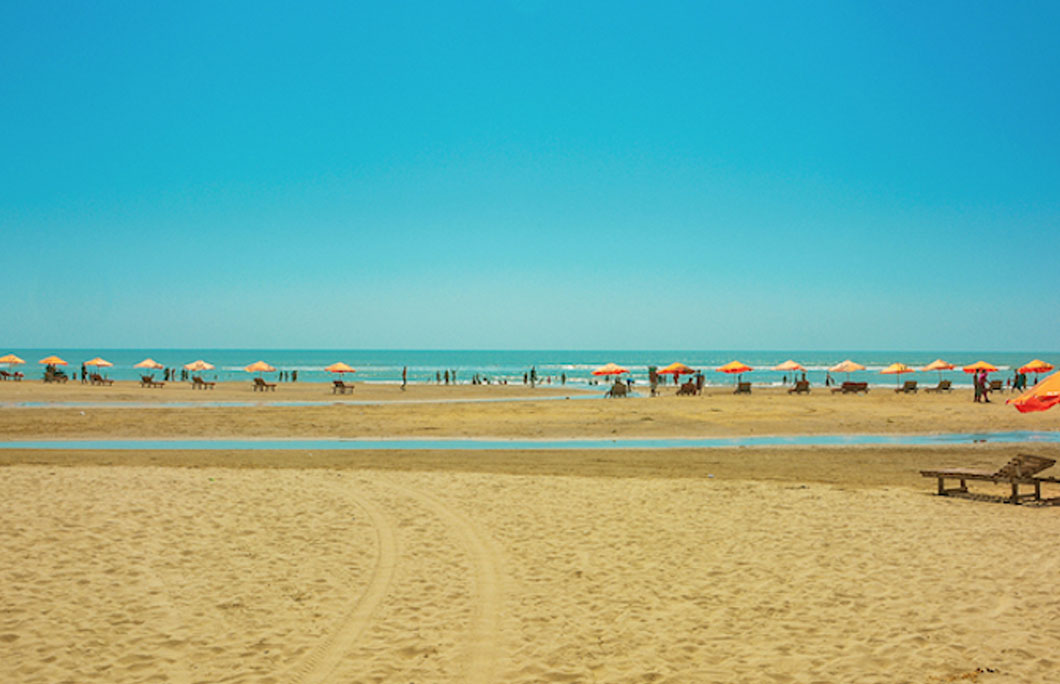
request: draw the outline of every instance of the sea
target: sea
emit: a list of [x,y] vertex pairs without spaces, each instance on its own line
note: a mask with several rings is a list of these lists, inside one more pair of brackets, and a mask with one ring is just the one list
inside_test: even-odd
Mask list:
[[[970,376],[960,371],[961,366],[984,360],[999,368],[993,379],[1008,379],[1016,369],[1036,358],[1060,366],[1060,352],[874,351],[608,350],[320,350],[294,349],[0,349],[0,355],[12,352],[27,362],[18,368],[28,379],[44,375],[38,360],[54,354],[68,362],[68,368],[79,372],[81,363],[99,356],[114,365],[99,371],[114,380],[136,380],[146,372],[133,366],[149,357],[171,369],[202,359],[217,367],[201,374],[206,380],[227,381],[247,380],[251,375],[242,369],[261,359],[278,370],[263,376],[277,380],[280,372],[289,375],[297,371],[297,382],[329,382],[337,377],[323,368],[341,360],[357,370],[346,381],[400,385],[403,369],[407,368],[409,383],[442,383],[448,370],[450,383],[467,384],[474,380],[491,383],[521,384],[533,370],[539,384],[590,388],[605,381],[592,375],[592,370],[611,362],[627,368],[635,384],[647,384],[649,366],[661,368],[676,361],[703,372],[707,386],[731,385],[737,378],[714,370],[735,359],[755,369],[739,378],[759,386],[779,386],[792,380],[792,373],[770,370],[790,358],[805,366],[807,379],[814,385],[823,385],[830,367],[849,358],[867,369],[849,374],[850,380],[869,382],[873,386],[892,386],[913,378],[923,386],[936,384],[940,379],[950,379],[954,387],[971,386]],[[881,370],[896,362],[918,369],[939,358],[959,366],[956,371],[921,371],[898,376],[880,374]],[[831,374],[836,382],[848,379],[847,374]],[[159,379],[163,371],[152,372]]]

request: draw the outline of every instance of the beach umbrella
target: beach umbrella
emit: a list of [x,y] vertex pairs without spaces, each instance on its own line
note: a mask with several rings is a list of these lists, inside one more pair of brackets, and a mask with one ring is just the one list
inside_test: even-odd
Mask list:
[[101,358],[97,357],[88,361],[84,362],[84,365],[89,366],[93,366],[97,368],[97,370],[102,367],[111,367],[114,365],[112,363]]
[[134,368],[151,369],[156,370],[160,370],[164,368],[163,364],[157,362],[150,358],[148,358],[134,365]]
[[675,362],[661,369],[656,371],[657,375],[674,375],[674,383],[677,384],[680,375],[696,373],[696,370],[691,368],[684,364],[679,362]]
[[1038,359],[1036,359],[1019,368],[1018,372],[1026,374],[1027,373],[1034,373],[1036,376],[1041,373],[1045,373],[1054,370],[1054,366],[1053,365]]
[[716,371],[732,375],[733,374],[737,375],[737,383],[742,373],[753,371],[753,368],[741,362],[735,360],[717,368]]
[[805,371],[806,369],[800,364],[791,359],[771,368],[772,370],[779,371]]
[[1018,411],[1023,412],[1043,411],[1060,402],[1060,372],[1053,374],[1015,398],[1007,400],[1006,404],[1013,404]]
[[66,361],[57,356],[53,355],[40,360],[38,363],[42,365],[68,365]]
[[11,366],[24,364],[26,362],[24,360],[12,353],[13,354],[8,354],[0,358],[0,364],[6,364]]
[[272,372],[276,370],[274,367],[261,360],[245,367],[244,370],[249,373],[253,373]]
[[830,368],[829,367],[829,372],[842,373],[846,373],[848,382],[850,373],[852,372],[865,370],[865,366],[848,359]]
[[203,360],[198,360],[184,365],[184,370],[195,371],[200,371],[213,370],[215,366]]
[[896,387],[901,374],[915,372],[915,369],[909,367],[901,363],[894,363],[880,371],[881,374],[896,374]]
[[940,359],[938,359],[920,369],[923,371],[938,371],[940,383],[942,379],[941,371],[945,370],[953,370],[957,367],[953,364]]
[[988,373],[998,371],[997,367],[985,361],[979,361],[962,368],[965,373],[974,373],[984,369]]
[[625,368],[613,363],[609,363],[592,371],[592,375],[597,376],[613,375],[615,376],[630,372]]
[[336,373],[352,373],[357,371],[348,365],[342,362],[337,362],[325,368],[325,371]]

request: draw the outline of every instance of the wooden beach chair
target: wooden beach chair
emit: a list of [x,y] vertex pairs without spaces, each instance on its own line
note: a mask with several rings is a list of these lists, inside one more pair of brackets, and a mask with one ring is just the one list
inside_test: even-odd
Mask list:
[[607,392],[605,396],[609,398],[628,397],[628,387],[625,382],[616,381]]
[[97,385],[101,386],[106,385],[113,385],[113,381],[114,380],[102,377],[99,373],[94,373],[89,376],[91,385]]
[[951,380],[941,380],[937,386],[925,388],[925,392],[943,392],[941,391],[950,392],[951,390]]
[[197,376],[192,376],[192,389],[212,389],[216,386],[216,382],[210,382],[204,381],[201,377]]
[[788,389],[788,394],[795,393],[797,394],[802,393],[810,393],[810,382],[807,380],[797,380],[794,386]]
[[736,387],[734,390],[734,394],[741,394],[745,393],[750,394],[751,392],[751,382],[738,382]]
[[154,380],[153,376],[147,375],[141,375],[141,387],[154,388],[162,388],[165,383],[161,381]]
[[918,381],[914,380],[908,380],[904,382],[903,386],[895,389],[896,393],[918,393]]
[[12,379],[13,375],[9,372],[5,370],[0,370],[0,381],[6,381]]
[[867,382],[857,382],[845,381],[840,386],[831,388],[833,393],[838,392],[842,393],[842,394],[862,392],[867,393],[869,390]]
[[266,383],[263,379],[259,377],[254,377],[254,385],[253,387],[254,391],[265,391],[270,390],[275,391],[276,387],[276,383]]
[[[1060,483],[1060,479],[1052,477],[1035,477],[1036,474],[1054,465],[1056,460],[1031,454],[1019,454],[995,472],[964,468],[943,468],[920,471],[922,476],[938,478],[938,495],[983,499],[992,498],[985,495],[975,495],[970,493],[967,486],[967,480],[989,481],[995,483],[1011,483],[1011,494],[1007,497],[1001,497],[1006,503],[1017,504],[1026,499],[1054,503],[1060,502],[1060,496],[1049,499],[1041,499],[1041,482]],[[945,479],[958,479],[960,484],[957,488],[946,489]],[[1034,487],[1033,493],[1019,493],[1019,485],[1030,485]]]
[[989,391],[994,392],[998,392],[1003,391],[1004,387],[1003,381],[999,380],[990,380]]
[[355,387],[352,383],[348,384],[341,380],[333,380],[332,393],[346,394],[344,393],[348,392],[352,393]]
[[681,384],[676,393],[677,396],[695,396],[697,393],[697,388],[694,380],[690,380]]

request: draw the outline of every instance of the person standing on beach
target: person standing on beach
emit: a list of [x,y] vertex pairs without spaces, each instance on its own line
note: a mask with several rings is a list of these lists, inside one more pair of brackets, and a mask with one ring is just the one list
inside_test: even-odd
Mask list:
[[974,392],[974,397],[973,401],[976,403],[980,403],[982,398],[982,388],[979,373],[977,372],[972,375]]
[[407,382],[407,366],[404,366],[402,372],[402,381],[401,390],[404,391],[406,390]]
[[980,372],[981,382],[981,387],[982,401],[985,403],[990,403],[989,396],[989,381],[987,373],[985,369]]

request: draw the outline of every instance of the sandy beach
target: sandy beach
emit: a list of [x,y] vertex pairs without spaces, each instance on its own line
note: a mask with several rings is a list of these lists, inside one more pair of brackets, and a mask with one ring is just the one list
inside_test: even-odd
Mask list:
[[[1053,624],[1060,600],[1052,588],[1058,562],[1050,542],[1060,518],[1060,508],[940,498],[918,468],[942,465],[996,467],[1020,451],[1060,458],[1060,445],[971,444],[949,446],[465,452],[120,451],[0,450],[0,606],[0,680],[15,682],[950,682],[1060,682],[1060,629]],[[883,390],[856,397],[757,391],[749,397],[718,391],[696,398],[482,402],[458,400],[527,396],[523,388],[361,388],[356,391],[372,405],[250,406],[148,406],[139,387],[91,388],[3,384],[0,393],[0,439],[109,436],[479,436],[484,437],[693,436],[761,434],[903,433],[1059,428],[1056,412],[1023,416],[999,402],[974,406],[968,394],[899,396]],[[316,401],[326,388],[281,386],[277,401]],[[195,402],[258,400],[242,383]],[[20,408],[15,402],[109,402],[107,407]]]

